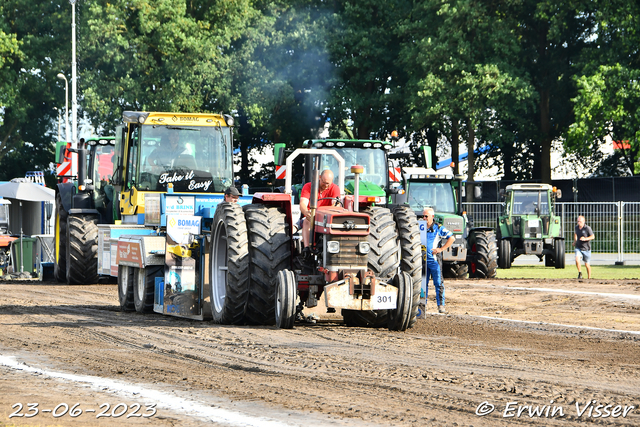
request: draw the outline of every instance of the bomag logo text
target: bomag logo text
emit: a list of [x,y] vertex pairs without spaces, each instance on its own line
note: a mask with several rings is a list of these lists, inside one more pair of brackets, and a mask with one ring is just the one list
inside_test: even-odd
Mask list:
[[199,224],[199,220],[195,219],[178,219],[178,226],[181,227],[189,227],[198,226]]
[[179,117],[179,121],[184,122],[198,122],[199,120],[199,118],[197,117],[190,117],[186,116],[188,117]]

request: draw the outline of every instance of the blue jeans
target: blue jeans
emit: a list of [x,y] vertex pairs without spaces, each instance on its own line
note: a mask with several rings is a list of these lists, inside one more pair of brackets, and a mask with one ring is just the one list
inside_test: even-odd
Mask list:
[[427,287],[426,290],[426,297],[428,297],[429,280],[430,276],[433,281],[434,286],[436,294],[436,301],[438,306],[445,306],[445,292],[442,280],[441,268],[439,263],[434,259],[427,259],[426,264],[427,271],[426,272]]

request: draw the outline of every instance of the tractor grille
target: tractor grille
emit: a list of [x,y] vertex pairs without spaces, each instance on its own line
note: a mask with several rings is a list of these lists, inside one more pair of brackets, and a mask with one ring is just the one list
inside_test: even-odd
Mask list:
[[[344,268],[366,268],[368,256],[367,254],[361,254],[358,249],[359,242],[367,242],[367,236],[349,236],[325,235],[326,239],[324,253],[324,265],[326,269],[333,270],[337,267]],[[338,241],[340,244],[340,249],[338,253],[330,253],[326,250],[328,241]]]
[[454,217],[450,218],[445,218],[443,222],[444,227],[448,229],[450,231],[454,233],[461,233],[463,230],[463,218],[459,217],[457,218]]

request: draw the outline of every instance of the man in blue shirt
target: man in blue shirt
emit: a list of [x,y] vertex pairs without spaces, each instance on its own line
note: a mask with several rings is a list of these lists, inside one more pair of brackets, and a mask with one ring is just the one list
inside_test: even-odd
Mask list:
[[[452,232],[448,230],[443,226],[439,225],[434,222],[434,210],[428,207],[423,210],[423,214],[427,224],[426,261],[426,272],[427,286],[425,298],[428,298],[428,290],[429,276],[433,279],[434,286],[436,294],[436,300],[439,313],[445,313],[445,294],[442,279],[441,267],[438,261],[437,255],[443,252],[447,249],[454,243],[455,239]],[[440,242],[446,238],[445,244],[440,247]]]

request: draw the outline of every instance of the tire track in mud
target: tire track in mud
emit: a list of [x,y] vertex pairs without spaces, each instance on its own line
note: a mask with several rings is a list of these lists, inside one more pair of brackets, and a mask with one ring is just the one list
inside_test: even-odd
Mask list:
[[[450,425],[454,422],[479,426],[504,421],[497,413],[481,418],[475,417],[475,410],[484,400],[496,404],[516,400],[532,405],[545,405],[551,400],[568,407],[577,401],[593,399],[631,404],[640,401],[640,380],[637,367],[638,342],[619,341],[611,334],[588,334],[585,340],[573,332],[564,332],[540,324],[536,328],[469,319],[462,316],[433,316],[406,333],[345,327],[337,324],[300,325],[290,332],[266,327],[228,327],[152,314],[122,313],[118,311],[114,290],[53,296],[45,291],[34,289],[22,297],[8,296],[10,311],[0,317],[21,331],[41,332],[38,338],[38,351],[76,370],[135,381],[148,379],[182,388],[218,393],[247,401],[262,401],[292,409],[311,410],[345,418],[399,425]],[[565,417],[559,420],[545,419],[543,425],[584,424],[592,420]],[[509,419],[509,425],[541,425],[541,420],[528,418]],[[619,425],[639,423],[638,415],[632,414]],[[607,352],[623,352],[618,360],[607,361]],[[30,340],[23,338],[12,344],[19,347]]]

